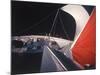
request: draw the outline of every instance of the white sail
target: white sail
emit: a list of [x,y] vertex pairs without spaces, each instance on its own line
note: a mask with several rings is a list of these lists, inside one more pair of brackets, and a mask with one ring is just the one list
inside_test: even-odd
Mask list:
[[83,6],[79,5],[67,5],[61,8],[61,9],[66,12],[72,15],[74,18],[76,22],[76,29],[75,40],[79,34],[84,26],[85,26],[89,18],[89,14],[88,13]]

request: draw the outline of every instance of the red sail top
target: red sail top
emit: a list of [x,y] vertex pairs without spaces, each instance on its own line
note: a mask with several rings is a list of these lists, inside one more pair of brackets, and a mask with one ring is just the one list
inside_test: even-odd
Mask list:
[[92,13],[85,27],[80,35],[73,48],[72,49],[72,53],[73,57],[77,62],[83,66],[86,64],[95,65],[96,61],[96,8],[95,8]]

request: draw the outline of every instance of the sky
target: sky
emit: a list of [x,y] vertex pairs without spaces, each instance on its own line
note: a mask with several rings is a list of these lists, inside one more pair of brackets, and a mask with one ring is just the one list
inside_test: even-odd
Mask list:
[[[58,9],[68,4],[61,4],[51,3],[47,3],[31,2],[16,1],[12,1],[11,6],[11,30],[12,36],[21,35],[44,35],[49,34],[53,25],[53,22]],[[51,36],[55,36],[64,38],[65,39],[73,40],[75,35],[75,31],[76,25],[74,18],[69,14],[63,11],[64,10],[59,10],[59,12],[57,18],[55,22],[54,27],[51,33]],[[93,6],[84,6],[84,7],[88,12],[90,16],[92,9],[93,11]],[[60,19],[59,17],[60,14]]]

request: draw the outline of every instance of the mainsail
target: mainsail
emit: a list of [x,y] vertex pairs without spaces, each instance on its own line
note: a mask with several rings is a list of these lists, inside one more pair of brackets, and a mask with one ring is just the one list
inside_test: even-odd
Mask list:
[[60,71],[66,71],[67,69],[65,67],[57,57],[50,49],[47,45],[46,47],[45,45],[44,50],[42,58],[41,68],[40,71],[43,72],[47,72]]

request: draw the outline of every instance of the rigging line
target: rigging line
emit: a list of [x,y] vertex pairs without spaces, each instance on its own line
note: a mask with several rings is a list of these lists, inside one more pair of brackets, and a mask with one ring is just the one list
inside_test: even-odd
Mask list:
[[49,35],[50,35],[53,29],[57,18],[59,11],[59,9],[58,9],[56,14],[54,18],[54,19],[51,30],[50,31]]
[[65,29],[64,24],[59,14],[59,18],[62,25],[61,25],[65,34],[68,39],[70,39]]
[[22,31],[21,32],[27,31],[28,30],[39,25],[40,23],[44,21],[51,16],[54,12],[51,13],[47,16],[43,18],[38,22],[26,29],[25,29]]
[[52,33],[53,37],[55,35],[56,25],[58,24],[55,23],[53,31],[53,35]]

